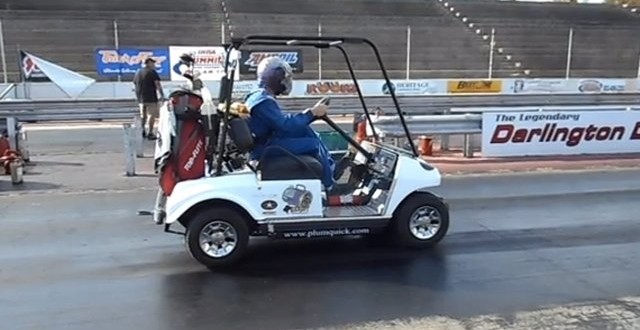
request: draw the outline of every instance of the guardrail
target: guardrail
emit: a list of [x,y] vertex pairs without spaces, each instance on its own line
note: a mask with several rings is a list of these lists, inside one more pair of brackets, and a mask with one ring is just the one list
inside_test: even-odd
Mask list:
[[18,120],[14,117],[0,116],[0,134],[6,132],[9,142],[9,147],[21,153],[23,160],[29,161],[28,141],[27,137],[27,133],[23,127]]
[[17,85],[16,83],[11,83],[1,92],[0,93],[0,100],[4,99],[9,93],[13,92]]
[[[409,114],[424,114],[447,113],[452,107],[458,111],[470,112],[473,107],[503,107],[531,106],[537,108],[543,106],[592,106],[593,104],[623,106],[631,104],[640,104],[640,95],[633,94],[629,95],[599,94],[597,95],[515,95],[503,96],[488,95],[460,96],[399,96],[398,100],[402,110]],[[129,120],[138,112],[135,100],[131,99],[120,99],[116,100],[102,99],[92,100],[50,100],[44,101],[16,100],[0,102],[0,117],[7,116],[14,116],[20,120],[29,122],[38,121],[108,120]],[[330,109],[332,115],[348,115],[356,113],[362,113],[362,107],[358,98],[350,96],[335,96]],[[317,102],[318,97],[280,98],[283,109],[287,111],[297,111],[311,106]],[[391,97],[386,96],[374,96],[366,98],[367,106],[371,109],[379,107],[388,113],[395,112]]]
[[[404,119],[406,123],[412,139],[416,138],[423,135],[450,135],[461,134],[464,136],[463,149],[463,153],[465,157],[469,158],[473,157],[473,142],[470,135],[475,134],[480,134],[482,131],[482,115],[478,114],[458,114],[456,115],[431,115],[409,116]],[[378,116],[372,118],[372,122],[378,137],[384,140],[391,138],[394,144],[398,145],[402,139],[406,137],[402,124],[398,116]],[[373,133],[371,125],[366,124],[367,135],[372,137]]]

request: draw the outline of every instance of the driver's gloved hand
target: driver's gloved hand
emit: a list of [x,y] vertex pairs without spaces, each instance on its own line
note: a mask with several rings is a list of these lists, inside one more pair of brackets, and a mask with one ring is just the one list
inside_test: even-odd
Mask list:
[[317,118],[325,116],[327,113],[327,106],[323,104],[317,104],[312,108],[309,110],[313,113],[314,117],[318,117]]

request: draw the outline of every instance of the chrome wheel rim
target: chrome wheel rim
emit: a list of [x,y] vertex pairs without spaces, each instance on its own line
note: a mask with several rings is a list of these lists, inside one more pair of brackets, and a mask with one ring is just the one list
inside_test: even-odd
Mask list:
[[212,221],[202,228],[199,237],[199,244],[202,251],[207,255],[214,258],[221,258],[227,256],[233,252],[238,243],[238,236],[235,228],[225,221]]
[[422,206],[414,211],[411,216],[409,225],[412,235],[421,240],[425,240],[430,239],[436,235],[440,229],[442,222],[440,213],[435,207],[429,206]]

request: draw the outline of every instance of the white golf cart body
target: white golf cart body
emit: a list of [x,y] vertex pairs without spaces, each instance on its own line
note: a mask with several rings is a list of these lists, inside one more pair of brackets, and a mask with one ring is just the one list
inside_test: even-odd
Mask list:
[[[205,162],[205,176],[198,179],[179,181],[168,195],[159,188],[154,211],[140,213],[153,216],[155,224],[164,225],[165,231],[184,235],[187,249],[194,259],[210,268],[231,265],[241,259],[247,250],[250,236],[265,236],[273,238],[311,238],[327,236],[366,235],[380,233],[394,237],[396,242],[408,247],[430,247],[438,244],[446,234],[449,226],[449,209],[443,199],[432,193],[431,189],[441,184],[441,173],[418,156],[392,88],[390,93],[412,149],[411,152],[387,145],[363,141],[359,143],[325,115],[323,120],[349,142],[350,149],[340,163],[347,166],[336,172],[338,183],[336,190],[326,192],[321,182],[322,165],[314,156],[294,155],[283,149],[285,156],[262,157],[257,164],[247,161],[247,156],[255,146],[246,121],[237,113],[232,112],[233,78],[239,60],[232,59],[231,52],[238,52],[242,45],[273,45],[280,42],[284,48],[294,45],[322,48],[340,47],[342,43],[369,44],[374,51],[386,81],[391,84],[378,51],[370,40],[359,38],[256,36],[234,39],[227,49],[225,64],[226,77],[222,77],[217,109],[210,101],[211,95],[205,86],[202,91],[206,104],[201,108],[203,126],[207,126],[208,145],[209,157]],[[156,144],[156,171],[162,171],[164,162],[172,151],[168,146],[175,135],[175,119],[167,107],[163,107],[160,126],[161,137]],[[362,93],[358,88],[358,95],[370,125],[371,121]],[[170,229],[175,225],[182,225],[186,231],[180,232]],[[351,169],[346,184],[344,178],[344,168]],[[356,84],[355,75],[350,71]]]
[[[441,176],[438,170],[420,158],[416,158],[402,150],[387,146],[374,144],[364,141],[361,145],[375,156],[373,166],[377,174],[391,183],[389,189],[379,189],[374,192],[371,200],[367,205],[357,206],[323,206],[324,190],[319,179],[266,181],[261,179],[261,172],[247,168],[215,177],[207,177],[195,180],[179,182],[166,203],[166,224],[174,223],[190,210],[197,206],[211,201],[231,203],[245,211],[257,225],[267,225],[268,234],[282,234],[277,232],[278,224],[351,220],[355,226],[359,220],[388,220],[392,218],[396,209],[408,196],[417,192],[426,192],[431,188],[439,186],[441,182]],[[364,156],[359,153],[356,157],[356,162],[364,163]],[[369,193],[366,186],[355,191]],[[366,233],[367,227],[360,228]]]

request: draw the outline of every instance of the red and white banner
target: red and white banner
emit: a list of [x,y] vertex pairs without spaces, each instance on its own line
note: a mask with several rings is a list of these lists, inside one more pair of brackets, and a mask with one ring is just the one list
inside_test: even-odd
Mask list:
[[616,153],[633,153],[640,152],[640,111],[582,111],[548,112],[536,111],[534,112],[506,112],[498,113],[494,112],[484,113],[482,123],[482,150],[483,156],[516,156],[549,155],[599,154]]
[[193,70],[201,73],[200,79],[204,81],[212,80],[217,81],[221,79],[224,75],[224,66],[226,54],[224,47],[206,46],[170,46],[169,49],[171,76],[171,81],[186,81],[187,79],[183,77],[180,68],[179,62],[181,54],[191,54],[195,60]]

